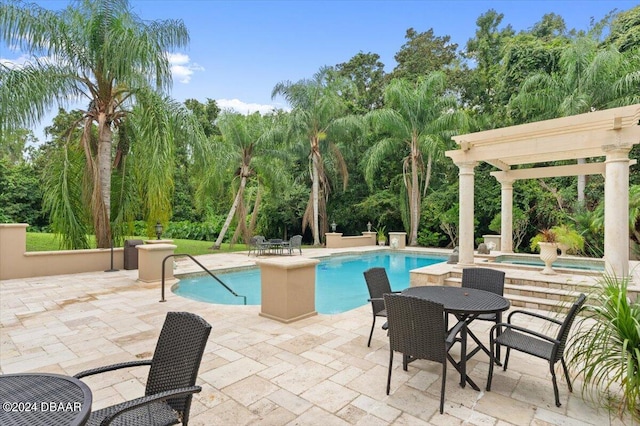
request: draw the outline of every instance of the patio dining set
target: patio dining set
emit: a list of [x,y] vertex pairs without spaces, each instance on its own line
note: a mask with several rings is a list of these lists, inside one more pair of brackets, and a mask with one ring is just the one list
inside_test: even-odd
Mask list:
[[[410,287],[401,291],[392,291],[385,268],[376,267],[365,271],[364,275],[369,291],[373,314],[373,322],[368,342],[369,347],[377,317],[384,317],[388,320],[382,327],[388,333],[390,354],[386,394],[390,393],[394,352],[401,352],[403,370],[407,371],[409,362],[421,359],[442,363],[442,376],[440,402],[440,414],[444,409],[444,403],[447,361],[451,363],[460,374],[460,387],[468,385],[479,392],[479,386],[467,375],[466,362],[481,351],[489,356],[489,368],[485,391],[491,391],[494,365],[502,366],[506,372],[511,351],[515,350],[547,361],[552,379],[556,407],[561,406],[555,370],[555,365],[560,361],[570,393],[572,386],[564,356],[564,350],[573,321],[585,302],[586,296],[580,293],[563,320],[524,310],[512,310],[504,323],[501,314],[510,308],[510,301],[503,296],[505,272],[487,268],[464,268],[461,287],[447,286],[426,286]],[[555,326],[556,334],[543,334],[514,323],[514,318],[537,318]],[[489,348],[474,334],[470,326],[475,319],[494,322],[489,334]],[[456,343],[460,343],[460,360],[455,360],[449,351]],[[469,337],[476,344],[474,349],[468,352]],[[501,347],[506,347],[506,355],[502,363],[500,354]],[[455,317],[455,325],[449,326],[449,315]]]
[[302,253],[301,245],[302,243],[302,235],[296,235],[292,237],[287,241],[278,238],[274,239],[267,239],[263,236],[257,235],[250,239],[249,244],[249,250],[248,255],[250,256],[252,252],[256,255],[284,255],[282,254],[292,255],[297,249],[300,255]]

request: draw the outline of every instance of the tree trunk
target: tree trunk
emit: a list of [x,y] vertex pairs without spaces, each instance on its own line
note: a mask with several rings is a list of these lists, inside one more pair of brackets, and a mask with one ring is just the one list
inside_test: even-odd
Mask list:
[[411,151],[411,164],[412,184],[410,196],[410,219],[411,224],[409,244],[411,246],[417,246],[417,235],[420,217],[420,205],[419,200],[420,194],[417,164],[417,146],[415,142],[412,142]]
[[240,186],[238,189],[236,196],[218,237],[211,249],[220,249],[223,240],[226,233],[235,214],[237,208],[239,204],[240,200],[243,195],[246,184],[246,177],[243,175],[240,182]]
[[94,226],[97,248],[108,248],[112,245],[112,240],[110,218],[111,173],[111,161],[112,131],[104,113],[100,113],[98,117],[98,138],[97,166],[94,170],[94,185],[92,199],[92,209]]
[[313,225],[312,230],[314,241],[315,246],[320,246],[319,225],[319,178],[318,163],[319,159],[315,149],[312,152],[312,193],[313,215]]

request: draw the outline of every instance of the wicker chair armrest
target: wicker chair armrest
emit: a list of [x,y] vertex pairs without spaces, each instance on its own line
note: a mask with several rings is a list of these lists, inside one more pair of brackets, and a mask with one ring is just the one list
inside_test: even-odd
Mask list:
[[366,300],[370,301],[368,302],[378,301],[382,301],[385,299],[381,298],[370,298]]
[[74,377],[79,379],[83,377],[115,370],[124,368],[140,366],[151,365],[151,360],[141,360],[137,361],[133,361],[115,364],[105,366],[87,370],[77,373]]
[[161,401],[172,398],[201,392],[201,386],[190,386],[162,392],[155,394],[138,398],[133,400],[124,402],[121,409],[105,417],[100,424],[102,426],[106,426],[110,424],[120,415],[129,411],[154,402]]
[[508,320],[509,324],[511,321],[511,317],[515,314],[522,314],[534,317],[555,323],[555,324],[562,325],[563,321],[540,314],[533,312],[521,310],[514,310],[509,314],[507,322]]
[[466,321],[462,320],[461,320],[450,330],[445,340],[447,344],[452,345],[455,341],[456,337],[466,325]]
[[505,323],[498,323],[491,328],[490,333],[493,336],[497,336],[494,333],[497,328],[502,327],[505,329],[510,329],[518,331],[525,334],[531,335],[554,344],[558,344],[561,343],[557,339],[529,329],[511,324]]

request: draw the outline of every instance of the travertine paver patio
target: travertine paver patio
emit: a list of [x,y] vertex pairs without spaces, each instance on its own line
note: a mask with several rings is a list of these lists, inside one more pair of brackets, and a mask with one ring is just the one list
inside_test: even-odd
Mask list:
[[[418,425],[422,424],[445,425],[467,424],[482,425],[544,425],[623,424],[603,410],[598,411],[580,397],[580,382],[575,383],[575,393],[569,394],[565,381],[560,379],[561,408],[555,407],[547,364],[530,357],[513,352],[508,371],[495,370],[492,392],[477,392],[469,387],[460,388],[455,370],[448,366],[445,413],[438,414],[441,365],[421,360],[411,364],[408,372],[402,371],[400,357],[395,358],[391,395],[385,395],[388,355],[386,336],[380,328],[375,331],[371,349],[366,346],[371,320],[370,305],[337,315],[320,315],[287,325],[258,316],[259,307],[214,305],[185,299],[168,292],[168,302],[159,304],[159,286],[137,283],[137,271],[117,271],[0,281],[0,373],[46,372],[72,375],[83,369],[150,356],[167,311],[189,311],[199,314],[213,326],[197,380],[204,390],[193,398],[190,425]],[[143,395],[147,368],[138,368],[85,379],[93,391],[95,409]],[[202,256],[202,261],[210,267],[226,267],[251,263],[245,253]],[[488,357],[479,354],[468,363],[469,373],[482,389],[485,385]],[[485,337],[490,323],[473,323],[474,332]],[[178,261],[180,271],[191,267]],[[305,250],[307,255],[315,254],[313,250]]]

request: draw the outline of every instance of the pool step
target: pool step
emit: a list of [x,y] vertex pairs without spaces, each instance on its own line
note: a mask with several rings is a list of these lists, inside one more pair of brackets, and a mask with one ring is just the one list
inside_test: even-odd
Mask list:
[[[581,292],[588,293],[594,284],[590,282],[579,282],[564,284],[560,284],[552,282],[544,282],[514,278],[513,280],[507,275],[505,279],[504,296],[510,300],[512,306],[529,309],[539,309],[549,311],[566,311],[570,305],[577,297]],[[452,276],[445,279],[445,285],[461,286],[461,276]]]

